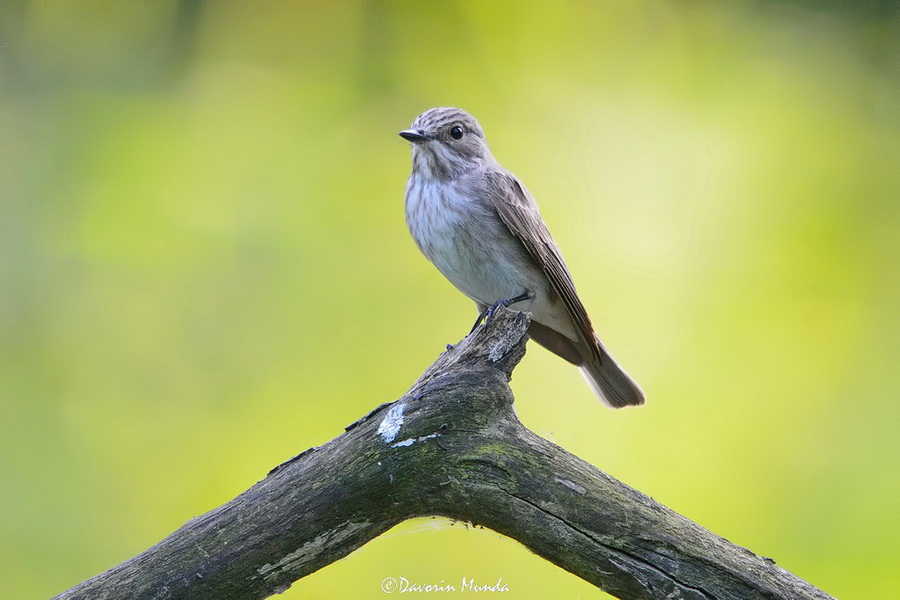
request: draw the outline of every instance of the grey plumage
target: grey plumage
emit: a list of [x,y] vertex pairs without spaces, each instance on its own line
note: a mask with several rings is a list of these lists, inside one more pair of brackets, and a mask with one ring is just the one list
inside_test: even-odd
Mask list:
[[499,301],[528,297],[511,304],[512,309],[532,313],[529,335],[541,345],[579,367],[597,396],[612,408],[643,404],[644,396],[638,385],[614,362],[597,337],[558,248],[541,217],[534,199],[516,177],[499,165],[490,152],[482,130],[475,118],[458,108],[435,108],[422,113],[401,136],[413,143],[413,166],[406,190],[406,219],[414,240],[426,257],[482,311]]

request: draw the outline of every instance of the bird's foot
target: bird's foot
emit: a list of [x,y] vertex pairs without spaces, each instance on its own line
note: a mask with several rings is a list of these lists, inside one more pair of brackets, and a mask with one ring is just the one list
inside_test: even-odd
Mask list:
[[499,300],[484,310],[480,313],[470,332],[470,334],[476,330],[482,324],[486,325],[489,324],[495,313],[500,307],[506,308],[518,302],[529,300],[534,298],[534,293],[530,291],[526,291],[521,294],[513,298]]

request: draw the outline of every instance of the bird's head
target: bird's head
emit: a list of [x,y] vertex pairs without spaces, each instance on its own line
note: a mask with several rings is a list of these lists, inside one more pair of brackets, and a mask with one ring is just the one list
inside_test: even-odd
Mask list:
[[411,127],[399,133],[401,137],[413,143],[413,153],[414,173],[417,169],[422,175],[437,179],[447,179],[478,167],[484,160],[493,160],[482,129],[475,118],[461,109],[442,107],[427,110],[416,118]]

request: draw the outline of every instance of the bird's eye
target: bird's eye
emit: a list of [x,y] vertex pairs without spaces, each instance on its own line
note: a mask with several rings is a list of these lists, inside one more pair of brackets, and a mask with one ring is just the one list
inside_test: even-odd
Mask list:
[[462,127],[458,126],[455,126],[450,129],[450,135],[454,140],[458,140],[462,139],[464,133]]

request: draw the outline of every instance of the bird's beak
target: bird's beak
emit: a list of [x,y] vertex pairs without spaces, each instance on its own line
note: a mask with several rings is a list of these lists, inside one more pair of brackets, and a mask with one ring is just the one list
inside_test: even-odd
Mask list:
[[399,132],[399,135],[405,139],[411,142],[419,142],[426,141],[430,139],[422,130],[409,129]]

